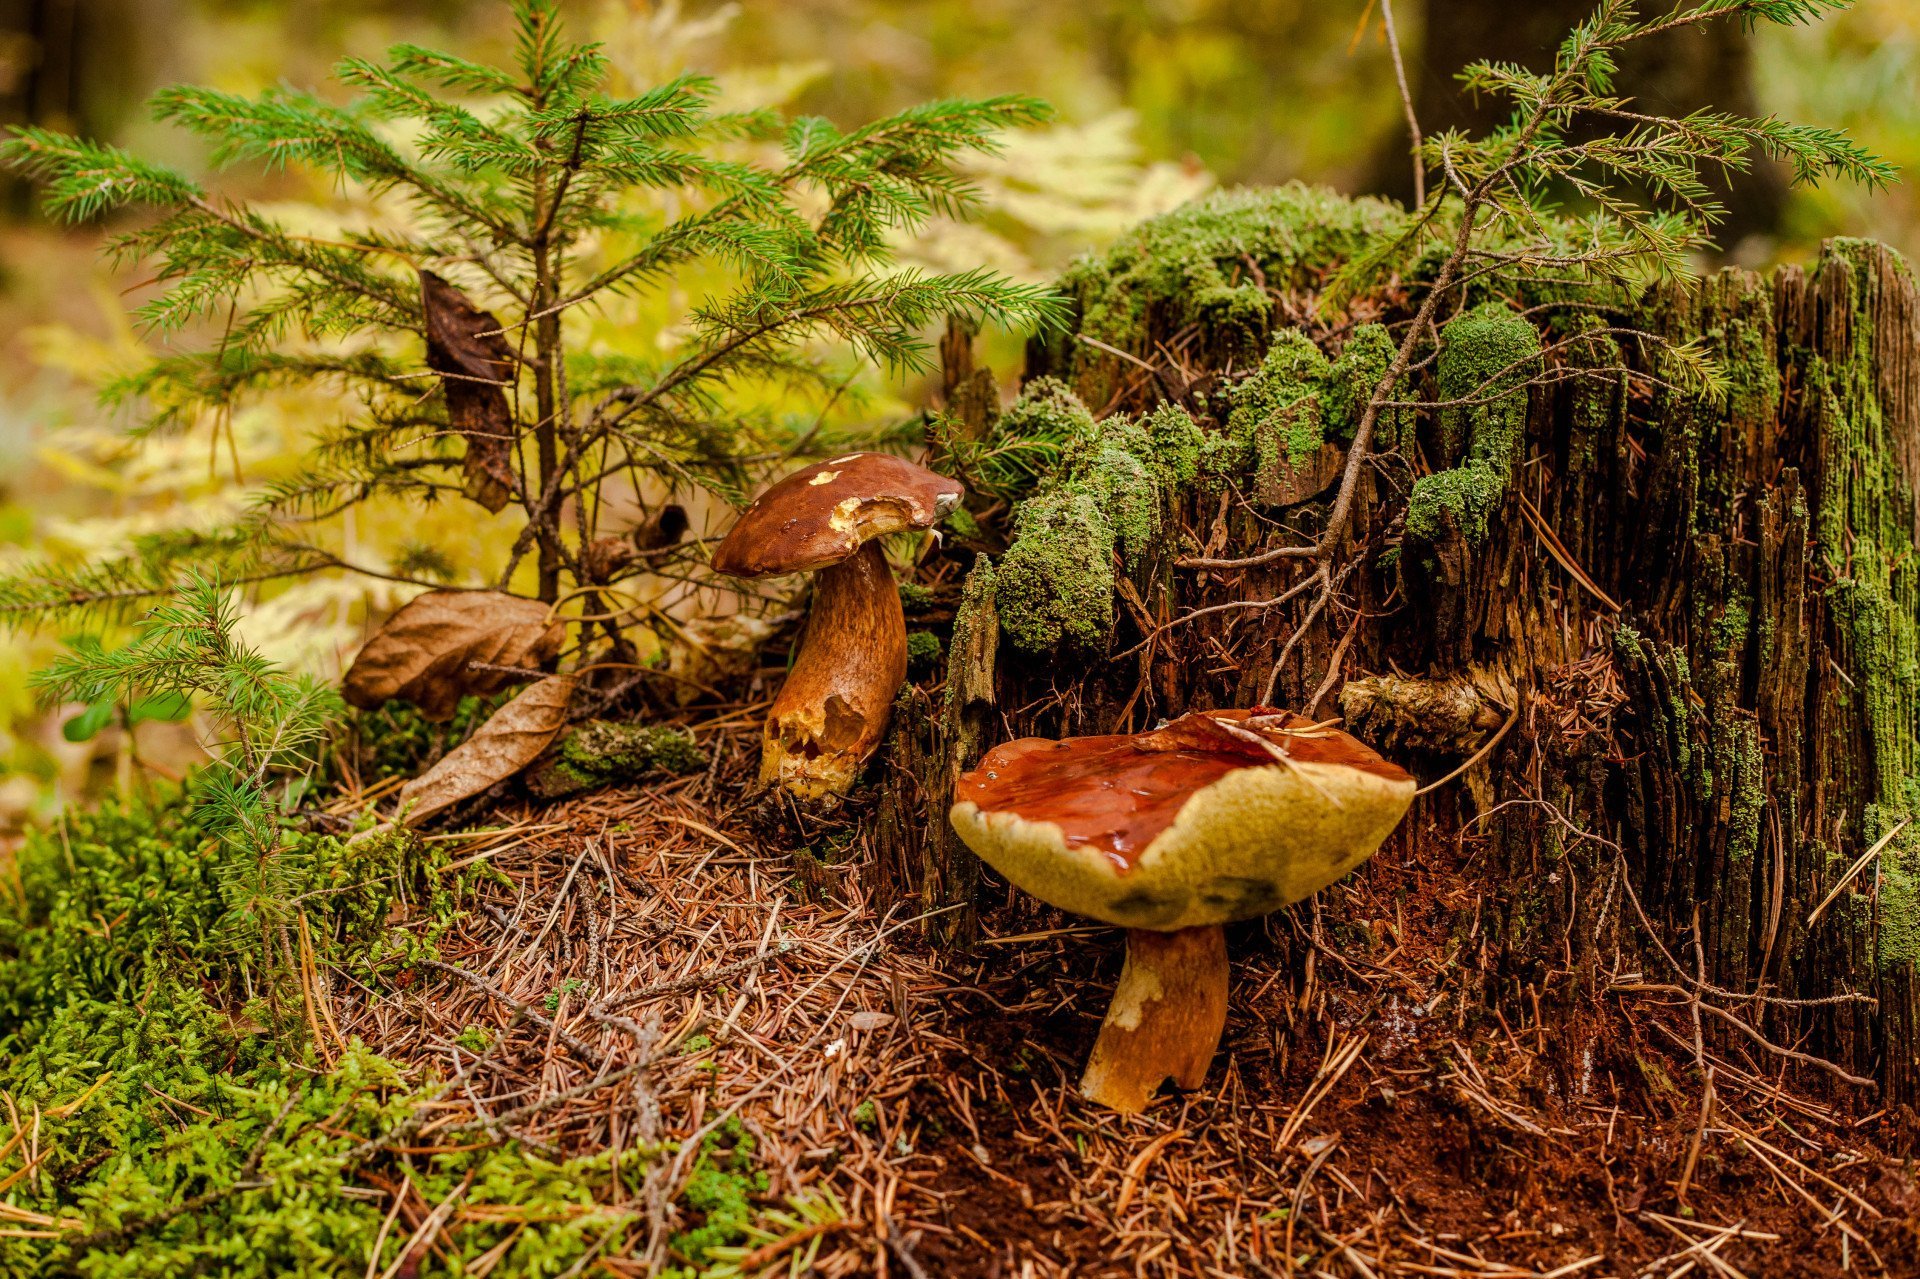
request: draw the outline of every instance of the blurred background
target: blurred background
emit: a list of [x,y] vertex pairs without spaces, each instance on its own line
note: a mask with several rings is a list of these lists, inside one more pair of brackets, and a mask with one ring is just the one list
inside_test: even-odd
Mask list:
[[[1220,185],[1305,181],[1405,199],[1410,187],[1403,118],[1377,0],[763,0],[734,4],[575,0],[569,21],[607,43],[616,63],[640,80],[693,68],[719,77],[732,105],[766,104],[851,125],[930,97],[1024,91],[1052,101],[1058,123],[1011,140],[1006,155],[978,167],[987,213],[980,225],[938,227],[908,254],[943,266],[983,264],[1037,280],[1136,221]],[[204,436],[130,444],[126,419],[97,408],[92,387],[151,353],[123,314],[146,286],[137,268],[113,269],[98,254],[112,226],[48,226],[21,184],[0,178],[0,560],[108,551],[143,528],[178,521],[184,509],[215,516],[313,424],[314,405],[263,402]],[[491,59],[510,52],[509,14],[499,0],[276,0],[0,0],[0,124],[34,123],[92,135],[196,172],[206,167],[188,138],[150,122],[141,105],[154,88],[184,80],[247,93],[279,83],[330,92],[333,60],[409,41]],[[1671,112],[1707,106],[1840,126],[1905,170],[1920,156],[1920,7],[1911,0],[1867,0],[1815,27],[1744,34],[1730,26],[1661,43],[1622,68],[1622,90]],[[26,675],[61,636],[0,634],[0,830],[135,771],[136,756],[181,759],[191,730],[160,722],[71,742],[61,732],[75,708],[36,708]],[[1493,105],[1461,99],[1451,81],[1460,64],[1482,56],[1540,65],[1590,5],[1584,0],[1398,0],[1393,13],[1425,130],[1488,124]],[[1829,234],[1867,235],[1916,251],[1915,188],[1790,190],[1781,172],[1763,166],[1731,186],[1724,258],[1750,266],[1807,258]],[[368,611],[397,603],[357,584],[314,582],[260,603],[251,622],[256,640],[281,660],[324,669],[349,656]],[[326,200],[297,174],[240,173],[221,179],[221,189],[265,201]],[[925,401],[923,385],[879,385],[863,411],[899,420]],[[458,512],[406,522],[406,537],[484,540]],[[396,531],[352,526],[339,535],[366,559],[397,553]],[[1017,344],[1002,337],[993,353],[1010,367]]]

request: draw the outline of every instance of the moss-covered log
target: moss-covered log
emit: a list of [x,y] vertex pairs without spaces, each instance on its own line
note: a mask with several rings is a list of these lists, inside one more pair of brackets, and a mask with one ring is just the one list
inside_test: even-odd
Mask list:
[[[1400,398],[1453,408],[1389,411],[1361,488],[1332,603],[1305,630],[1307,559],[1218,565],[1314,540],[1365,389],[1386,366],[1387,333],[1410,312],[1400,281],[1328,315],[1315,294],[1364,237],[1399,215],[1389,207],[1292,188],[1222,196],[1156,222],[1067,276],[1080,329],[1029,348],[1028,389],[1069,415],[1049,479],[1000,493],[1013,507],[965,545],[992,558],[998,646],[953,643],[949,682],[972,711],[921,717],[920,767],[893,770],[885,865],[926,868],[902,884],[938,907],[973,891],[964,851],[942,835],[949,770],[1006,735],[1133,731],[1190,709],[1254,704],[1282,655],[1274,701],[1391,727],[1406,763],[1431,780],[1505,732],[1486,760],[1424,798],[1367,875],[1465,854],[1480,903],[1456,922],[1462,944],[1486,948],[1461,997],[1481,1007],[1578,1008],[1627,983],[1612,957],[1638,954],[1648,983],[1704,978],[1722,989],[1799,1001],[1743,1004],[1760,1032],[1876,1081],[1894,1110],[1920,1099],[1920,826],[1901,826],[1920,810],[1920,556],[1920,320],[1912,271],[1881,246],[1835,240],[1809,268],[1722,272],[1690,288],[1612,289],[1520,280],[1475,290]],[[1724,395],[1680,389],[1659,342],[1703,341],[1728,375]],[[1898,830],[1814,923],[1808,917],[1865,851]]]

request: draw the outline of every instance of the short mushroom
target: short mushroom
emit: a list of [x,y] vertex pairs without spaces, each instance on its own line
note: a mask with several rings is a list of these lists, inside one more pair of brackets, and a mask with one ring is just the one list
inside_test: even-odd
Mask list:
[[1140,1112],[1165,1078],[1188,1090],[1201,1086],[1225,1025],[1228,971],[1222,925],[1272,912],[1333,882],[1370,857],[1409,808],[1416,786],[1409,775],[1348,734],[1285,712],[1259,708],[1190,714],[1146,734],[1053,739],[1025,738],[1001,744],[959,780],[950,819],[957,833],[979,856],[1022,890],[1071,913],[1127,928],[1126,962],[1080,1085],[1083,1096],[1120,1112]]
[[957,506],[964,491],[958,483],[893,455],[863,451],[802,468],[771,486],[750,505],[714,552],[714,568],[733,577],[754,578],[805,572],[816,573],[811,614],[787,679],[770,710],[764,730],[760,780],[809,799],[844,793],[881,739],[894,696],[905,679],[907,659],[905,622],[896,584],[877,539],[887,534],[931,527]]

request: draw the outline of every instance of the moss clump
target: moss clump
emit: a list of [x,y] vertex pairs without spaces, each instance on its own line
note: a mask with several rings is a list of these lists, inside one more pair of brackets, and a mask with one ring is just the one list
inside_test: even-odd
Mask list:
[[1160,540],[1171,495],[1197,481],[1206,469],[1211,441],[1182,409],[1167,405],[1140,421],[1121,415],[1094,423],[1089,415],[1081,433],[1061,454],[1056,471],[1015,511],[1013,540],[996,573],[996,602],[1005,634],[1017,646],[1029,652],[1046,652],[1068,645],[1088,650],[1102,647],[1112,628],[1116,557],[1126,572],[1135,572]]
[[998,566],[995,579],[996,603],[1004,636],[1018,647],[1033,653],[1052,651],[1067,643],[1091,650],[1103,646],[1113,627],[1114,529],[1095,497],[1083,488],[1062,486],[1037,494],[1021,503],[1015,517],[1013,542]]
[[1464,456],[1458,466],[1419,479],[1410,496],[1405,525],[1407,537],[1430,544],[1439,541],[1449,526],[1458,530],[1471,546],[1486,541],[1489,517],[1503,498],[1524,442],[1528,395],[1524,385],[1541,345],[1534,325],[1501,303],[1489,302],[1470,310],[1444,326],[1437,375],[1442,401],[1473,401],[1441,410],[1441,446],[1448,457]]
[[946,446],[971,485],[980,494],[1011,502],[1030,492],[1057,468],[1064,453],[1097,437],[1099,430],[1090,412],[1064,383],[1044,376],[1028,383],[1017,400],[1000,414],[982,440],[947,439]]
[[[1331,436],[1344,441],[1351,439],[1378,384],[1392,365],[1397,350],[1384,325],[1369,323],[1356,329],[1332,365],[1321,391],[1323,411]],[[1384,452],[1399,447],[1414,421],[1413,410],[1384,410],[1375,423],[1374,448]]]
[[[1373,393],[1395,356],[1394,345],[1382,325],[1362,325],[1332,362],[1302,331],[1290,329],[1276,334],[1258,370],[1227,393],[1230,406],[1224,432],[1211,456],[1221,478],[1249,473],[1272,480],[1282,477],[1281,466],[1294,473],[1310,467],[1326,440],[1350,441]],[[1376,426],[1379,447],[1397,447],[1402,419],[1411,419],[1401,411],[1390,411]],[[1292,493],[1290,484],[1279,488]]]
[[701,1224],[672,1238],[672,1250],[697,1266],[706,1262],[711,1249],[738,1243],[745,1238],[753,1218],[752,1197],[767,1190],[767,1174],[755,1167],[753,1156],[756,1143],[737,1116],[731,1116],[720,1129],[704,1138],[682,1195],[686,1207],[701,1216]]
[[[1382,200],[1350,199],[1328,190],[1295,183],[1276,188],[1223,191],[1141,225],[1110,249],[1080,260],[1062,277],[1062,289],[1080,300],[1082,333],[1125,349],[1138,341],[1150,312],[1170,331],[1188,323],[1200,323],[1210,341],[1257,350],[1267,336],[1272,306],[1268,289],[1295,290],[1313,286],[1328,269],[1354,257],[1375,238],[1400,226],[1406,214]],[[1065,347],[1061,368],[1070,368],[1082,353]]]
[[932,589],[919,583],[903,581],[898,584],[898,590],[903,610],[910,614],[924,613],[932,607],[935,597]]
[[1226,445],[1220,458],[1236,471],[1268,471],[1283,456],[1289,465],[1299,466],[1313,458],[1324,438],[1323,410],[1319,395],[1333,368],[1312,340],[1298,330],[1288,329],[1276,334],[1258,371],[1233,389],[1226,431]]
[[1143,423],[1150,459],[1157,468],[1162,482],[1176,488],[1188,488],[1200,478],[1211,438],[1183,408],[1169,404],[1156,409]]
[[555,798],[618,782],[634,781],[655,773],[682,775],[705,767],[708,759],[688,734],[678,728],[591,721],[575,728],[549,757],[529,772],[528,787],[543,798]]
[[1420,478],[1412,490],[1406,513],[1405,536],[1429,544],[1440,542],[1450,527],[1459,531],[1469,544],[1480,545],[1487,536],[1489,519],[1504,497],[1506,478],[1483,466],[1463,466]]
[[1121,417],[1106,421],[1101,437],[1084,445],[1068,461],[1063,486],[1082,492],[1101,507],[1113,532],[1113,544],[1128,571],[1136,568],[1161,531],[1166,483],[1145,429]]
[[907,657],[910,668],[923,671],[931,668],[941,661],[945,651],[938,636],[929,631],[915,631],[907,636]]
[[1025,385],[1017,399],[1002,412],[995,425],[997,438],[1049,443],[1057,450],[1097,434],[1097,428],[1092,414],[1064,382],[1050,377],[1040,377]]
[[346,722],[359,776],[368,780],[396,776],[415,777],[451,748],[465,741],[507,697],[506,693],[485,698],[470,696],[460,699],[449,722],[429,723],[414,706],[394,699],[374,710],[349,712]]
[[1442,443],[1449,457],[1458,455],[1464,441],[1467,463],[1484,465],[1507,477],[1518,460],[1526,423],[1528,396],[1523,384],[1532,374],[1531,360],[1540,353],[1539,333],[1531,323],[1501,302],[1489,302],[1469,310],[1444,326],[1436,375],[1441,399],[1488,401],[1445,409],[1441,414]]

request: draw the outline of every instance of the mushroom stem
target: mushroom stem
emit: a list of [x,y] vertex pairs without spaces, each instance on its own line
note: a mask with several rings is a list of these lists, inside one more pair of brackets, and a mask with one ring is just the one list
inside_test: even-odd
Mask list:
[[877,540],[865,543],[854,555],[817,571],[811,613],[789,675],[771,708],[764,727],[761,782],[780,784],[796,795],[811,799],[848,790],[862,763],[880,743],[895,694],[905,680],[907,661],[905,623],[897,586]]
[[1081,1082],[1081,1093],[1090,1100],[1125,1114],[1143,1111],[1163,1080],[1170,1078],[1183,1090],[1201,1087],[1225,1026],[1229,970],[1222,927],[1214,924],[1165,932],[1128,929],[1126,962]]

